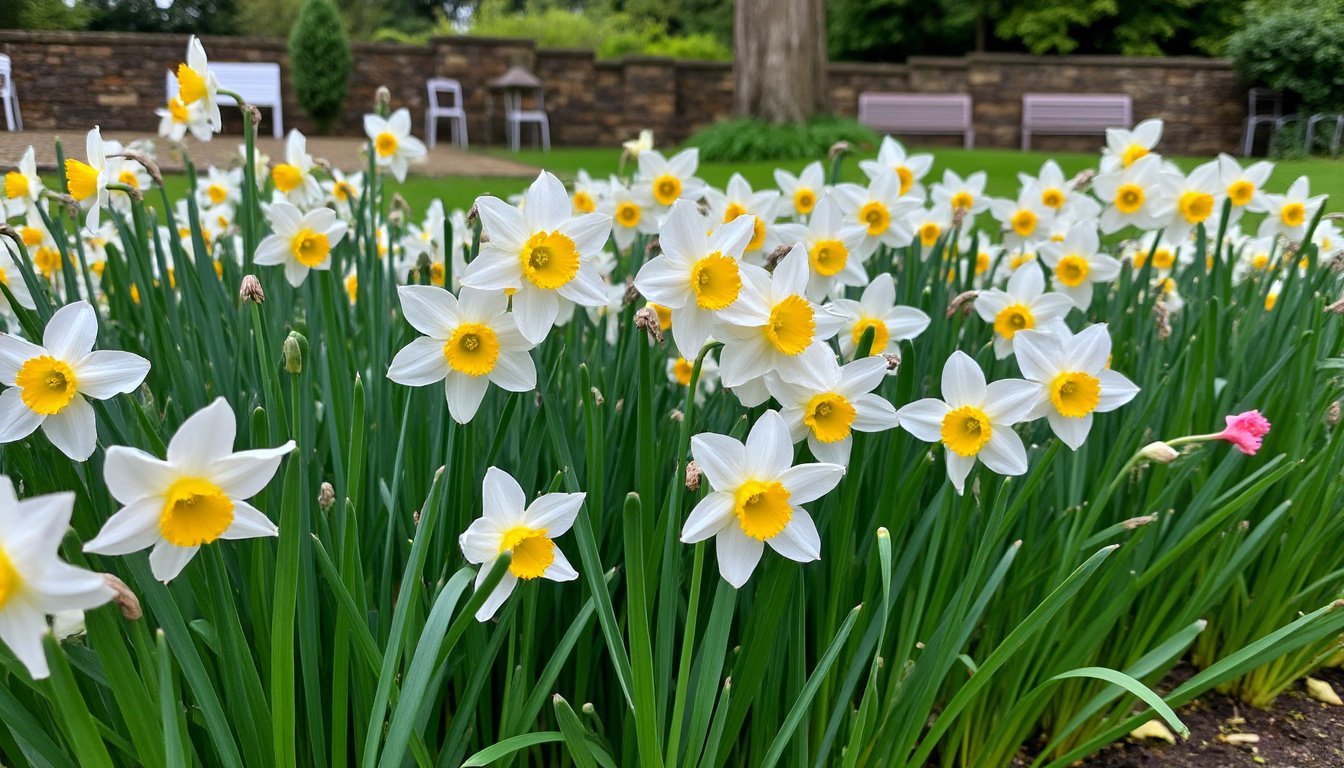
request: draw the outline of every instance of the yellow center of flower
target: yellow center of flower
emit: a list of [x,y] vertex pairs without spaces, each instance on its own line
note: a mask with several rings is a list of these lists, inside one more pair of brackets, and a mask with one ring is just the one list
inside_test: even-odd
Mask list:
[[377,135],[374,141],[375,150],[379,157],[389,157],[393,155],[398,151],[399,143],[397,136],[390,132],[385,131]]
[[1098,378],[1083,372],[1067,371],[1059,374],[1051,381],[1049,392],[1051,401],[1056,410],[1065,417],[1080,418],[1091,413],[1098,406],[1100,393],[1100,383]]
[[572,203],[575,210],[582,213],[589,213],[594,211],[596,207],[595,199],[586,191],[582,190],[576,190],[572,197]]
[[764,541],[778,535],[792,518],[792,510],[789,501],[791,493],[779,482],[763,482],[749,479],[739,487],[735,494],[734,512],[744,533],[753,538]]
[[464,323],[456,327],[451,337],[443,346],[444,357],[453,370],[472,376],[486,375],[493,370],[499,356],[500,348],[496,333],[491,327],[478,323]]
[[1297,202],[1291,202],[1286,204],[1281,208],[1280,217],[1284,225],[1291,227],[1296,227],[1302,225],[1305,220],[1305,207],[1303,203]]
[[1178,201],[1178,209],[1187,222],[1193,224],[1205,221],[1212,213],[1214,205],[1214,197],[1207,193],[1195,191],[1187,191],[1181,195]]
[[859,219],[867,225],[867,233],[871,236],[878,236],[882,234],[890,227],[890,213],[887,207],[879,201],[870,201],[861,207],[859,211]]
[[873,340],[869,352],[870,356],[880,354],[886,349],[889,341],[889,332],[884,321],[877,318],[866,317],[860,319],[855,323],[851,333],[856,349],[868,327],[873,329]]
[[989,268],[991,264],[991,256],[987,253],[982,251],[976,254],[975,272],[976,276],[985,273]]
[[848,251],[842,242],[836,239],[823,239],[813,243],[809,251],[809,258],[814,270],[824,276],[833,276],[843,269],[847,261]]
[[118,181],[134,189],[139,189],[139,179],[133,170],[126,169],[121,171],[118,177]]
[[919,229],[919,237],[922,245],[926,248],[932,247],[937,241],[941,233],[941,228],[936,222],[925,222]]
[[811,345],[815,332],[814,312],[811,304],[796,294],[787,297],[773,307],[764,330],[767,339],[776,350],[790,356],[799,354]]
[[1069,287],[1075,287],[1081,285],[1087,278],[1090,271],[1090,265],[1086,259],[1076,254],[1070,254],[1061,258],[1055,268],[1055,276],[1060,282]]
[[15,385],[20,388],[22,401],[33,412],[44,415],[52,415],[61,412],[75,397],[77,389],[76,377],[70,367],[64,362],[48,355],[28,359],[17,372]]
[[1024,238],[1029,236],[1035,231],[1038,221],[1038,216],[1032,211],[1027,209],[1023,209],[1016,212],[1011,219],[1011,225],[1014,232],[1019,236]]
[[1271,293],[1266,296],[1264,303],[1264,308],[1267,312],[1273,310],[1277,302],[1278,297],[1278,293]]
[[817,198],[815,193],[812,189],[804,187],[799,187],[795,192],[793,196],[794,205],[797,212],[804,215],[809,214],[813,209],[816,203]]
[[975,205],[975,196],[963,189],[963,190],[952,196],[951,204],[954,210],[970,211],[972,205]]
[[295,166],[288,164],[277,164],[272,170],[271,175],[277,189],[284,193],[288,193],[300,185],[302,181],[302,172]]
[[4,609],[5,605],[20,591],[23,585],[22,579],[4,549],[0,547],[0,610]]
[[637,226],[641,219],[642,213],[640,206],[632,202],[626,201],[618,204],[615,210],[615,218],[617,223],[622,226],[629,228]]
[[7,198],[15,199],[25,197],[29,194],[30,188],[28,180],[22,173],[15,171],[7,172],[4,179],[4,193]]
[[333,185],[332,192],[333,197],[338,201],[344,202],[350,200],[354,193],[353,187],[349,182],[343,181],[338,181]]
[[1057,188],[1051,187],[1042,191],[1041,200],[1042,204],[1049,208],[1057,210],[1063,206],[1065,202],[1065,196],[1063,192]]
[[805,407],[803,421],[819,441],[826,443],[839,441],[849,436],[856,416],[856,409],[845,397],[837,393],[831,392],[813,396]]
[[206,479],[193,477],[184,477],[175,481],[168,489],[159,520],[159,530],[164,539],[171,544],[181,547],[192,547],[212,543],[221,537],[234,520],[234,502],[218,486]]
[[535,234],[526,242],[520,253],[521,266],[524,277],[535,286],[544,289],[556,289],[570,282],[578,273],[580,261],[579,254],[572,239],[560,232],[548,232],[542,231]]
[[972,406],[964,406],[948,412],[943,419],[941,429],[941,438],[946,447],[961,456],[967,457],[976,455],[990,439],[992,432],[990,421],[983,411]]
[[914,174],[909,168],[903,165],[899,165],[894,168],[900,182],[899,195],[904,195],[912,188],[914,181]]
[[35,227],[22,226],[20,230],[21,237],[26,247],[31,248],[38,246],[43,242],[44,236],[42,230]]
[[54,277],[60,269],[61,263],[60,253],[56,248],[50,247],[39,247],[34,253],[33,257],[34,263],[39,272],[54,279]]
[[1175,255],[1172,250],[1165,248],[1158,248],[1153,255],[1153,264],[1156,269],[1169,269],[1175,264]]
[[518,578],[528,580],[540,577],[553,562],[555,558],[553,541],[547,537],[547,529],[535,529],[524,526],[515,526],[506,531],[502,537],[499,552],[512,552],[512,558],[509,568],[510,572]]
[[167,108],[171,118],[176,123],[187,123],[189,118],[189,113],[185,104],[177,97],[172,97],[167,104]]
[[1227,188],[1228,197],[1232,204],[1239,207],[1247,205],[1252,200],[1255,190],[1254,184],[1248,180],[1244,179],[1240,179],[1231,183]]
[[65,161],[65,170],[68,190],[73,198],[78,201],[82,201],[96,195],[98,191],[98,171],[90,165],[81,161],[68,157]]
[[1034,316],[1029,307],[1019,303],[1007,306],[996,315],[994,323],[994,331],[1004,339],[1012,339],[1017,332],[1034,328],[1035,324]]
[[1141,208],[1145,200],[1145,190],[1137,184],[1130,183],[1121,185],[1117,188],[1114,199],[1114,203],[1117,209],[1125,214],[1133,214]]
[[1127,168],[1140,159],[1149,154],[1149,149],[1138,144],[1131,144],[1122,154],[1121,159],[1123,166]]
[[1035,253],[1031,252],[1025,252],[1012,255],[1009,259],[1009,266],[1011,270],[1016,271],[1019,267],[1028,262],[1033,261],[1036,257]]
[[1265,253],[1257,253],[1252,257],[1251,262],[1252,268],[1258,271],[1263,271],[1269,266],[1270,260],[1269,255]]
[[682,181],[677,177],[670,174],[665,174],[654,180],[652,187],[654,196],[658,203],[665,206],[670,205],[681,196],[682,188]]
[[697,306],[712,311],[722,310],[736,301],[742,286],[739,267],[735,260],[717,251],[698,260],[692,267],[690,273],[690,286],[696,297]]
[[306,228],[299,231],[291,240],[291,248],[295,259],[301,264],[308,267],[315,267],[323,263],[330,253],[330,247],[327,235]]
[[204,75],[191,68],[185,63],[180,63],[177,70],[177,78],[179,86],[179,97],[184,105],[191,104],[207,95],[207,89]]
[[344,284],[350,303],[355,304],[357,299],[358,285],[358,280],[357,275],[351,273],[345,280]]
[[693,373],[694,365],[683,357],[678,357],[673,367],[673,374],[678,382],[683,386],[689,386]]
[[214,205],[222,204],[228,198],[228,190],[224,185],[217,183],[208,185],[206,192],[208,197]]

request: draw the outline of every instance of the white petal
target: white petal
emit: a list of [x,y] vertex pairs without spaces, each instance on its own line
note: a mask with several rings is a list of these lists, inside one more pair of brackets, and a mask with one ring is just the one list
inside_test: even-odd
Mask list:
[[489,467],[483,482],[483,516],[502,524],[512,525],[521,520],[526,506],[526,497],[520,485],[510,474],[495,467]]
[[836,487],[845,474],[845,467],[836,464],[814,463],[800,465],[787,469],[778,476],[780,482],[790,493],[790,503],[795,504],[803,504],[821,497]]
[[1011,425],[1023,421],[1033,408],[1041,394],[1041,384],[1023,379],[1003,379],[988,384],[984,407],[985,413],[993,424]]
[[[518,579],[510,570],[506,570],[500,581],[492,593],[488,596],[475,615],[478,621],[484,622],[490,620],[511,594],[517,583]],[[475,581],[478,590],[493,566],[493,562],[482,564]]]
[[1001,475],[1021,475],[1027,471],[1028,466],[1025,448],[1019,436],[1009,428],[995,424],[989,440],[976,456],[991,470]]
[[488,234],[491,243],[509,249],[519,249],[531,235],[526,226],[523,213],[513,206],[495,197],[483,196],[476,199],[476,207],[481,220],[483,233]]
[[9,443],[28,437],[41,425],[45,417],[33,411],[22,402],[22,391],[18,388],[12,387],[0,393],[0,443]]
[[443,341],[423,336],[414,340],[397,352],[388,370],[387,377],[394,382],[407,386],[423,386],[436,383],[444,378],[450,370],[443,352]]
[[261,492],[272,480],[283,458],[294,450],[296,444],[291,440],[278,447],[244,451],[230,454],[214,462],[211,468],[210,479],[229,496],[238,499],[247,499]]
[[45,349],[17,336],[0,332],[0,382],[8,386],[14,386],[17,373],[26,361],[49,353]]
[[696,543],[712,537],[733,521],[734,498],[730,492],[713,492],[702,499],[693,509],[686,521],[680,535],[680,540],[684,543]]
[[58,413],[47,416],[42,423],[43,431],[55,446],[71,459],[82,462],[87,460],[95,450],[97,439],[95,412],[92,407],[83,396],[76,394],[66,407]]
[[941,388],[944,400],[954,408],[968,405],[979,407],[984,403],[987,387],[983,372],[977,363],[967,354],[958,350],[949,357],[943,369]]
[[142,383],[150,368],[149,360],[131,353],[111,350],[89,352],[74,368],[78,391],[83,395],[99,400],[107,399],[115,395],[132,392]]
[[1066,445],[1075,450],[1083,444],[1090,430],[1094,418],[1090,412],[1082,417],[1067,417],[1052,409],[1047,414],[1047,418],[1052,430]]
[[180,474],[171,464],[137,449],[124,446],[114,446],[107,449],[104,461],[104,481],[113,497],[123,504],[132,504],[148,497],[162,496]]
[[525,339],[534,344],[540,344],[551,330],[559,313],[559,303],[553,291],[535,288],[525,288],[514,295],[514,314],[520,332]]
[[[604,213],[586,213],[566,222],[557,228],[573,241],[578,252],[584,256],[592,256],[597,254],[605,244],[611,232],[612,226],[612,219]],[[564,205],[567,209],[572,205],[566,195]]]
[[43,335],[43,345],[56,360],[71,361],[80,359],[91,351],[96,340],[98,327],[96,312],[88,302],[81,301],[61,307],[56,311],[48,322]]
[[495,520],[488,517],[482,517],[475,519],[459,537],[459,545],[468,561],[477,564],[489,562],[498,556],[502,539],[502,528]]
[[547,538],[553,539],[566,533],[572,526],[586,497],[586,493],[551,493],[540,496],[528,507],[524,515],[525,523],[528,527],[547,530]]
[[693,456],[714,490],[733,491],[747,477],[747,452],[744,444],[729,436],[715,433],[702,433],[691,437],[691,447]]
[[774,550],[786,558],[799,562],[809,562],[821,559],[821,544],[820,537],[814,522],[806,511],[798,507],[794,507],[792,517],[781,532],[767,541]]
[[948,476],[959,496],[964,494],[965,480],[975,463],[975,456],[965,457],[947,449],[945,453]]
[[429,285],[409,285],[398,287],[398,293],[403,315],[409,324],[418,331],[427,336],[443,339],[449,338],[454,328],[460,323],[457,298],[441,287]]
[[501,351],[494,368],[489,375],[491,381],[506,391],[517,392],[527,392],[536,388],[536,373],[535,364],[530,354],[525,351]]
[[554,560],[542,573],[542,577],[555,582],[565,582],[577,579],[579,574],[557,545],[552,550]]
[[222,539],[231,540],[278,536],[279,531],[277,526],[262,512],[246,502],[234,500],[234,520],[221,536]]
[[940,442],[943,419],[951,409],[946,403],[935,398],[926,398],[905,405],[897,411],[900,426],[918,439],[926,442],[935,443]]
[[892,404],[878,395],[874,394],[868,394],[852,399],[851,404],[855,407],[856,415],[851,427],[853,430],[865,432],[878,432],[893,428],[899,424],[899,420],[896,410]]
[[450,414],[454,420],[461,424],[469,423],[474,417],[488,389],[489,379],[484,376],[473,376],[451,371],[445,378],[445,392]]
[[1096,412],[1110,412],[1127,403],[1135,397],[1139,391],[1138,387],[1126,377],[1119,373],[1109,369],[1103,369],[1098,375],[1101,387],[1101,392]]
[[113,556],[130,554],[153,546],[163,540],[158,526],[165,500],[160,496],[142,499],[119,510],[105,523],[95,538],[86,543],[83,548],[85,552]]
[[764,545],[760,540],[747,536],[738,525],[729,525],[722,528],[716,537],[716,550],[720,574],[732,587],[739,588],[744,585],[754,571],[763,553]]
[[771,410],[762,414],[753,426],[745,443],[745,454],[747,470],[752,477],[769,478],[778,476],[791,466],[793,458],[793,443],[786,424],[777,411]]
[[0,637],[18,659],[27,669],[33,679],[42,679],[50,676],[43,643],[43,637],[49,630],[44,613],[24,601],[15,601],[8,609],[0,613]]
[[231,453],[236,433],[235,415],[228,402],[221,397],[192,415],[180,426],[168,445],[167,452],[168,461],[184,473],[203,473],[217,460]]
[[149,559],[152,573],[155,579],[166,583],[177,577],[198,551],[200,547],[180,547],[161,540],[151,552]]

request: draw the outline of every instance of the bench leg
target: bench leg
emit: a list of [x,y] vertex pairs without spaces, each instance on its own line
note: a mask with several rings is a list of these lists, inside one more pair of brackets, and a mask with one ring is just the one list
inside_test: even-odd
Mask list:
[[1030,149],[1030,130],[1024,126],[1022,130],[1022,150],[1026,151]]
[[968,128],[964,135],[964,148],[969,150],[974,148],[974,141],[975,133],[973,128]]

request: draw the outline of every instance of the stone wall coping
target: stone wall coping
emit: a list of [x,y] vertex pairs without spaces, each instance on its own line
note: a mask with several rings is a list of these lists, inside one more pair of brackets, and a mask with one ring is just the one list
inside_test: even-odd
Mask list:
[[[1062,64],[1072,66],[1092,66],[1110,68],[1118,67],[1163,68],[1173,67],[1203,69],[1227,69],[1233,66],[1231,59],[1190,56],[1131,56],[1080,54],[1056,55],[1036,55],[1020,53],[969,53],[963,59],[969,63],[978,64],[1025,65]],[[941,61],[958,61],[956,57],[929,57]]]
[[596,57],[595,51],[591,49],[580,47],[546,47],[537,49],[538,55],[554,58],[570,58],[593,59]]
[[523,38],[493,37],[462,35],[446,35],[429,38],[429,45],[492,47],[523,47],[536,49],[536,45],[534,40]]
[[909,71],[910,65],[902,63],[884,62],[850,62],[841,61],[828,63],[828,71],[833,73],[846,74],[902,75]]
[[728,71],[733,69],[733,61],[695,59],[685,59],[683,60],[676,60],[674,65],[678,69],[692,71],[711,71],[715,70]]

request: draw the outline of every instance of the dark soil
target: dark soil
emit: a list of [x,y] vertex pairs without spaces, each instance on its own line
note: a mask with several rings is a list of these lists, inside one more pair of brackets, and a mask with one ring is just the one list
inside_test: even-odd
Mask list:
[[[1255,709],[1222,694],[1207,693],[1178,712],[1191,732],[1188,740],[1172,745],[1159,741],[1146,741],[1140,744],[1128,739],[1081,763],[1094,768],[1258,768],[1344,767],[1344,706],[1327,705],[1307,695],[1301,683],[1283,694],[1267,709]],[[1344,670],[1320,670],[1312,676],[1330,683],[1337,693],[1344,697]]]

